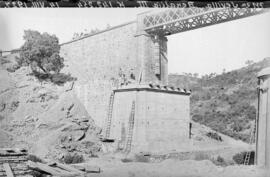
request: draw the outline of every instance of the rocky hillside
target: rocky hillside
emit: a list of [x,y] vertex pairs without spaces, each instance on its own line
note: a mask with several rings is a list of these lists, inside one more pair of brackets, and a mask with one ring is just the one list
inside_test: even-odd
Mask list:
[[16,64],[16,55],[13,54],[5,57],[0,57],[0,148],[5,147],[15,147],[26,148],[30,152],[42,157],[46,157],[59,160],[72,153],[82,154],[86,158],[96,155],[101,149],[101,145],[99,140],[100,128],[96,126],[94,122],[74,93],[71,82],[61,85],[54,84],[46,81],[41,82],[33,76],[31,70],[27,67],[18,68]]
[[245,67],[218,75],[212,73],[199,78],[191,74],[181,75],[176,75],[174,74],[169,76],[169,84],[177,86],[187,88],[192,90],[191,103],[191,116],[194,121],[198,122],[210,127],[215,130],[221,132],[234,138],[249,142],[250,133],[255,121],[257,104],[257,94],[256,90],[257,84],[257,73],[270,62],[270,58],[267,58],[257,63],[250,64]]

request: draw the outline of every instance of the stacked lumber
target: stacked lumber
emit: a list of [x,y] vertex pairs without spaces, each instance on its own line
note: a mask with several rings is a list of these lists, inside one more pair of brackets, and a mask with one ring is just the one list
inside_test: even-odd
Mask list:
[[[37,171],[41,173],[46,174],[53,176],[62,177],[83,177],[87,175],[87,173],[98,173],[100,172],[100,168],[98,167],[86,167],[80,168],[69,165],[53,162],[45,164],[37,162],[28,161],[27,164],[30,170]],[[92,170],[87,170],[90,169]]]
[[4,148],[0,149],[0,177],[18,177],[25,176],[23,177],[30,176],[31,171],[28,168],[26,163],[27,161],[27,155],[28,155],[27,151],[23,149],[7,148]]
[[46,163],[46,164],[38,162],[35,162],[28,160],[28,154],[26,150],[22,149],[14,149],[6,148],[4,149],[0,149],[0,177],[32,177],[31,173],[32,174],[36,171],[42,174],[51,175],[49,176],[66,177],[82,177],[87,176],[87,173],[100,173],[100,169],[101,168],[92,166],[86,165],[81,165],[77,164],[73,166],[54,162]]

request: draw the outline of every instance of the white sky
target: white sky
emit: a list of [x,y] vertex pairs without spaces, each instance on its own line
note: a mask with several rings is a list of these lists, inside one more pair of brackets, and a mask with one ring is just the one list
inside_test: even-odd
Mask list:
[[[268,13],[211,26],[169,36],[168,45],[169,73],[176,73],[189,72],[203,74],[207,74],[212,72],[221,73],[224,67],[227,71],[243,67],[246,60],[259,61],[266,57],[270,57],[270,13]],[[84,9],[75,8],[47,9],[19,9],[1,9],[0,14],[0,49],[4,50],[8,50],[20,47],[24,42],[22,37],[24,29],[30,29],[37,30],[41,32],[48,32],[59,37],[60,43],[68,41],[72,38],[74,32],[82,32],[86,29],[89,31],[96,28],[103,29],[109,24],[113,26],[132,21],[136,19],[136,14],[150,10],[148,9],[139,9],[135,8],[123,9],[92,9],[88,8]]]

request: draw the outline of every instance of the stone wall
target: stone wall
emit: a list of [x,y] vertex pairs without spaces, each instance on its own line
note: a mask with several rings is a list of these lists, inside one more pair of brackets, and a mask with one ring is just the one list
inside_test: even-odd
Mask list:
[[113,87],[117,87],[124,79],[121,79],[120,75],[129,78],[132,72],[136,79],[138,79],[139,73],[139,66],[140,62],[137,61],[137,41],[135,36],[137,28],[136,22],[131,22],[81,39],[66,43],[61,45],[61,55],[64,57],[66,66],[63,72],[69,72],[72,76],[77,77],[78,80],[75,85],[76,92],[79,98],[85,106],[88,112],[99,126],[103,125],[104,118],[106,117],[110,93]]
[[165,37],[151,36],[145,33],[141,33],[137,25],[137,21],[134,21],[106,30],[72,41],[65,43],[61,45],[61,56],[64,57],[66,66],[62,71],[69,73],[78,79],[74,87],[79,98],[85,106],[88,112],[99,126],[103,126],[106,117],[110,93],[114,87],[118,87],[122,83],[127,81],[145,83],[167,84],[168,77],[167,60],[167,40]]
[[142,151],[147,152],[161,152],[177,150],[181,150],[181,148],[186,148],[189,144],[189,134],[188,136],[190,118],[189,99],[189,95],[190,94],[178,91],[170,91],[162,89],[150,89],[134,86],[134,88],[121,88],[115,91],[114,109],[113,109],[110,139],[114,139],[119,142],[121,148],[125,148],[129,130],[129,119],[131,112],[132,101],[135,101],[135,117],[131,150],[134,152],[138,152]]
[[152,151],[165,151],[180,150],[181,147],[183,147],[185,141],[188,141],[189,137],[188,133],[189,131],[189,121],[190,123],[189,114],[189,95],[174,94],[163,92],[155,92],[147,91],[145,96],[146,96],[146,123],[146,142],[148,142],[148,149]]

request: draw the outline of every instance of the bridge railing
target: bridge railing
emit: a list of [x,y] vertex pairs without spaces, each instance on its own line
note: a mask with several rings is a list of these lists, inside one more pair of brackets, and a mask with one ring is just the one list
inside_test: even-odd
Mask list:
[[146,30],[150,28],[152,28],[158,25],[169,23],[173,21],[188,17],[195,15],[200,15],[207,12],[212,11],[216,11],[221,9],[203,8],[199,8],[195,7],[193,8],[188,8],[162,9],[158,11],[155,11],[144,14],[144,18],[143,23],[145,31]]
[[148,33],[163,35],[167,35],[185,31],[206,26],[212,25],[250,16],[265,12],[265,10],[261,8],[203,8],[193,7],[191,8],[180,8],[162,9],[158,11],[152,11],[146,13],[140,14],[139,20],[139,24],[140,28]]

